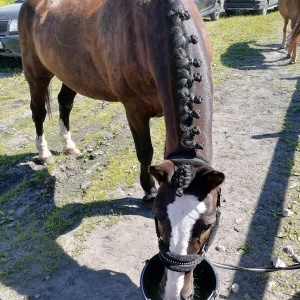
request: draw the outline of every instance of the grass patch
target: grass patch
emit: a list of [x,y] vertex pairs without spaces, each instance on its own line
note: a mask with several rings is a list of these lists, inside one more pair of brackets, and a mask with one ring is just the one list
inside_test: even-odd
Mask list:
[[241,255],[244,254],[248,254],[255,250],[255,247],[252,242],[248,241],[245,242],[245,243],[239,246],[237,250]]
[[[226,74],[227,68],[247,68],[255,67],[253,65],[252,57],[255,55],[257,63],[257,57],[259,57],[263,63],[264,56],[263,52],[268,50],[271,47],[279,47],[279,42],[282,38],[274,28],[279,28],[283,26],[282,18],[278,12],[267,13],[267,16],[251,15],[236,16],[228,18],[221,18],[216,22],[206,22],[206,24],[213,47],[213,60],[214,82],[216,86],[222,82],[222,78],[226,79]],[[218,75],[219,72],[225,72],[225,74]]]
[[0,0],[0,6],[2,6],[14,3],[14,1],[12,0]]
[[133,186],[137,179],[139,173],[139,169],[135,151],[132,147],[127,147],[116,156],[112,157],[109,163],[105,169],[95,174],[91,185],[86,191],[86,193],[83,199],[83,202],[86,203],[98,201],[103,201],[107,199],[111,192],[115,190],[117,187],[126,188]]

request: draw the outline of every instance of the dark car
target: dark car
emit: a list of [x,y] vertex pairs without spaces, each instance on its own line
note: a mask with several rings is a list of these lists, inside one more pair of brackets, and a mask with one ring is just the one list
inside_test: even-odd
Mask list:
[[221,0],[194,0],[194,1],[198,8],[202,17],[210,17],[211,21],[215,21],[219,19],[221,8]]
[[4,6],[0,7],[0,56],[16,57],[20,57],[21,53],[19,44],[18,27],[18,16],[21,5],[23,1],[19,0],[16,0],[14,4]]
[[[20,8],[24,0],[16,0],[14,4],[4,6],[0,7],[0,56],[15,57],[21,57],[21,53],[19,44],[18,27],[18,16]],[[221,4],[220,0],[194,0],[200,12],[203,17],[209,16],[212,21],[218,20],[220,14]]]
[[233,15],[236,12],[241,13],[239,12],[248,11],[254,11],[262,15],[266,15],[268,10],[273,9],[277,10],[278,6],[278,0],[224,0],[224,9],[227,16]]

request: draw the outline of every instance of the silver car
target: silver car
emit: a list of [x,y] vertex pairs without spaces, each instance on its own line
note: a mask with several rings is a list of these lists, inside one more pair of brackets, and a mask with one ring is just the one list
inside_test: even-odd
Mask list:
[[255,11],[260,14],[262,15],[266,15],[268,10],[273,9],[278,9],[278,0],[224,0],[224,9],[227,16],[233,15],[236,12],[241,13],[239,12],[248,11]]

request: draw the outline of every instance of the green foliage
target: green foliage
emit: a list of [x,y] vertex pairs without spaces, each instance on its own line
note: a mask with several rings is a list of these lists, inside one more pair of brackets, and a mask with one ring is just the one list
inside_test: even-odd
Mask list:
[[13,216],[14,210],[10,209],[12,210],[9,210],[6,214],[5,212],[0,210],[0,225],[14,221],[15,221],[15,218]]
[[238,247],[238,249],[237,249],[240,254],[248,254],[256,249],[255,248],[255,247],[252,242],[248,241],[246,241],[246,242]]
[[208,22],[206,23],[213,49],[213,69],[215,74],[214,78],[215,84],[220,84],[219,76],[221,76],[224,80],[224,74],[218,74],[218,72],[226,72],[226,68],[237,67],[240,65],[251,67],[251,57],[256,56],[256,61],[257,63],[257,58],[264,59],[260,49],[262,44],[273,44],[282,38],[274,28],[280,28],[283,26],[283,22],[278,12],[267,13],[267,16],[255,15],[248,15],[236,16],[228,18],[221,18],[216,22]]
[[59,236],[63,231],[71,225],[73,224],[73,223],[72,219],[66,219],[62,214],[61,210],[59,209],[54,209],[53,211],[48,214],[44,215],[44,216],[46,220],[44,227],[45,232],[51,236],[48,238],[55,238]]
[[12,0],[0,0],[0,6],[2,6],[14,3],[14,1]]

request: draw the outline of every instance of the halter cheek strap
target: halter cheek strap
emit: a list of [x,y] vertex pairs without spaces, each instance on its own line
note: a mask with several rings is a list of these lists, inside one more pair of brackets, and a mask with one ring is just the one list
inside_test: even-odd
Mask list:
[[190,255],[180,255],[173,252],[168,249],[164,244],[159,232],[158,226],[158,222],[157,217],[155,217],[156,233],[157,233],[159,250],[159,257],[164,266],[168,269],[173,271],[180,272],[185,272],[183,273],[189,272],[195,268],[199,264],[204,260],[205,254],[212,243],[216,235],[219,226],[220,220],[220,204],[221,188],[218,193],[216,219],[211,231],[209,237],[200,254]]
[[217,202],[216,215],[216,220],[213,226],[208,239],[206,242],[206,244],[204,246],[204,252],[207,252],[213,241],[217,233],[219,226],[220,222],[221,210],[220,212],[221,202],[220,200],[221,196],[221,188],[219,187]]

